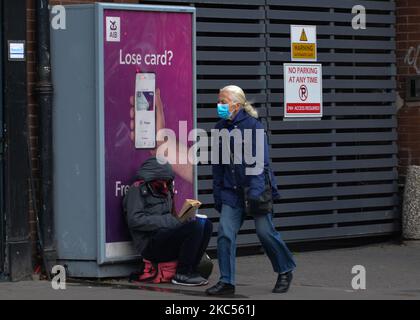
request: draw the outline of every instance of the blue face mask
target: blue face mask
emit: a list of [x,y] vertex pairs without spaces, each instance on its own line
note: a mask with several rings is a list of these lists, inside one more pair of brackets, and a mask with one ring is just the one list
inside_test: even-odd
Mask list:
[[231,118],[232,114],[229,110],[229,105],[227,104],[218,104],[217,107],[218,116],[222,119],[223,119],[227,120]]

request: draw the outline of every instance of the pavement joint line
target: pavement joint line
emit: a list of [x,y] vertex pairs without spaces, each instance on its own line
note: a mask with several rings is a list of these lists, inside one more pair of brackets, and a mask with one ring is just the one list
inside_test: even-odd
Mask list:
[[[99,283],[94,281],[76,280],[72,279],[68,281],[69,284],[84,285],[88,285],[94,287],[104,287],[114,289],[125,289],[132,290],[149,291],[159,293],[164,293],[179,294],[189,296],[212,298],[207,296],[204,291],[199,291],[184,289],[173,288],[161,287],[153,286],[145,284],[138,285],[134,283],[128,284],[121,284],[105,282]],[[227,298],[234,299],[250,299],[250,297],[243,295],[236,294]],[[219,298],[224,298],[222,297],[216,297]]]

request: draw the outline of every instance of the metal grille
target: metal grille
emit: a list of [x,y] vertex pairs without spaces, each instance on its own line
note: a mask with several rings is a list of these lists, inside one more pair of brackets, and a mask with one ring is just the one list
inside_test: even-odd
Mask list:
[[[364,1],[342,0],[238,0],[220,1],[214,0],[188,1],[179,0],[170,2],[146,1],[150,3],[193,5],[197,8],[198,127],[211,130],[216,122],[215,104],[218,90],[225,85],[234,84],[241,86],[258,108],[269,135],[271,150],[271,158],[283,199],[275,204],[275,224],[287,241],[292,242],[389,234],[399,231],[399,218],[397,172],[397,128],[395,97],[396,80],[395,31],[395,3],[390,0]],[[323,64],[324,82],[324,118],[320,121],[283,121],[283,63],[290,62],[290,24],[317,25],[318,39],[318,61]],[[199,166],[199,186],[200,200],[205,204],[203,212],[214,220],[217,231],[218,214],[213,207],[211,166]],[[368,15],[367,30],[354,30],[351,25],[352,17],[351,8],[356,5],[365,5]],[[238,238],[238,245],[258,244],[253,221],[247,220]],[[211,246],[216,244],[213,238]]]

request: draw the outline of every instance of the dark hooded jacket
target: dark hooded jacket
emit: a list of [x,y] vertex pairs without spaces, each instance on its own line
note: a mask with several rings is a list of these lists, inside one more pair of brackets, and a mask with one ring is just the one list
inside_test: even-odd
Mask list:
[[141,255],[151,238],[156,232],[167,229],[173,229],[180,226],[181,222],[172,215],[172,206],[173,200],[171,194],[166,197],[161,197],[154,195],[147,183],[158,180],[174,180],[174,174],[172,168],[169,164],[165,165],[161,165],[155,157],[145,162],[138,174],[137,179],[142,183],[137,183],[130,188],[124,200],[124,207],[127,221],[137,252]]
[[[251,199],[258,199],[264,191],[266,184],[266,173],[270,177],[272,185],[272,193],[273,199],[277,199],[281,197],[278,191],[276,178],[270,166],[269,148],[267,135],[265,133],[264,149],[264,166],[265,170],[260,175],[246,176],[246,168],[250,166],[245,163],[232,165],[230,164],[222,164],[221,160],[216,164],[213,165],[213,188],[215,203],[215,207],[220,213],[223,203],[232,207],[238,207],[243,206],[244,196],[243,188],[248,187],[248,197]],[[220,130],[226,129],[230,132],[235,129],[239,129],[242,133],[242,137],[245,137],[244,130],[248,129],[252,129],[252,152],[254,156],[258,152],[256,140],[256,130],[264,130],[262,123],[258,120],[250,116],[246,111],[242,109],[233,120],[222,120],[216,124],[216,129]],[[219,156],[226,152],[222,147],[222,144],[219,144]],[[231,138],[231,150],[234,150],[234,140]]]

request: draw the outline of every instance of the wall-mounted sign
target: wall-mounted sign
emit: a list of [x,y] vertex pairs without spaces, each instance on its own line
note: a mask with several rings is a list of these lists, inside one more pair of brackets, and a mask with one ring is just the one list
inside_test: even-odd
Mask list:
[[317,41],[316,26],[311,26],[291,25],[291,61],[317,61]]
[[284,88],[285,96],[284,100],[285,114],[285,118],[322,118],[323,114],[323,107],[322,70],[322,65],[318,64],[284,64]]
[[25,61],[26,59],[26,45],[25,41],[9,41],[8,44],[8,60],[11,61]]

